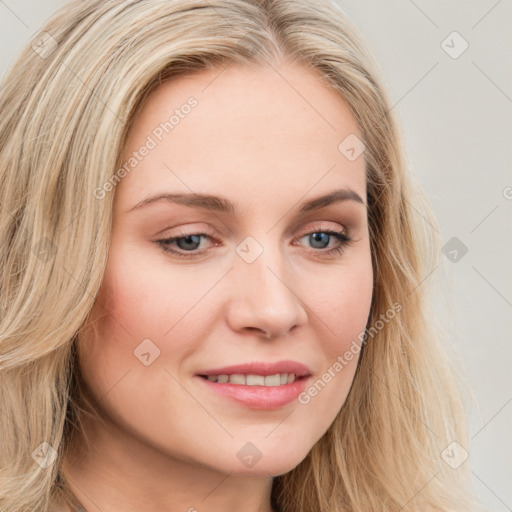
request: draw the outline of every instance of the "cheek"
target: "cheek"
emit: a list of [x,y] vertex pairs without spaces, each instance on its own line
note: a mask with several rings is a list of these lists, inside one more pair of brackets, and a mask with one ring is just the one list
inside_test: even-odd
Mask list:
[[151,340],[157,348],[153,354],[159,353],[160,361],[179,359],[196,350],[195,340],[205,339],[211,326],[206,322],[201,322],[198,317],[208,318],[212,315],[206,309],[215,303],[214,297],[201,301],[218,278],[218,276],[193,274],[178,266],[172,273],[160,258],[143,258],[136,249],[125,247],[121,250],[113,246],[108,262],[99,296],[91,319],[92,325],[81,337],[81,358],[85,372],[98,383],[99,391],[110,389],[115,382],[130,369],[139,372],[143,367],[135,354],[145,340]]
[[341,268],[337,268],[323,280],[323,287],[314,287],[312,282],[308,287],[309,290],[316,290],[315,294],[309,293],[309,304],[316,315],[316,322],[320,322],[326,335],[323,339],[326,353],[330,354],[332,359],[344,352],[351,344],[354,339],[358,340],[360,335],[365,330],[370,312],[373,289],[373,272],[369,253],[357,254]]
[[308,288],[319,290],[313,295],[309,294],[310,300],[308,304],[314,313],[311,318],[317,332],[322,334],[318,341],[323,351],[323,365],[309,387],[299,397],[299,403],[315,409],[315,415],[328,425],[332,422],[345,401],[352,384],[360,354],[363,338],[371,308],[373,281],[373,273],[369,256],[332,274],[333,278],[322,289],[322,294],[319,288]]
[[127,244],[113,248],[108,263],[102,288],[102,302],[109,315],[102,327],[111,334],[118,332],[121,337],[134,343],[140,338],[160,338],[166,335],[192,308],[200,293],[197,282],[191,280],[191,276],[177,267],[174,272],[169,272],[169,267],[162,263],[163,259],[156,251],[150,253],[149,258],[147,248],[133,247]]

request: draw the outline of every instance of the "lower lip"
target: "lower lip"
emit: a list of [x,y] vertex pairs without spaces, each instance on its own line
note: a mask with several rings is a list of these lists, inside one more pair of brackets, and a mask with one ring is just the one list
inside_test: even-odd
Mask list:
[[270,410],[279,408],[295,400],[299,394],[303,391],[310,377],[305,377],[297,379],[292,383],[276,386],[251,386],[226,383],[216,383],[197,375],[196,378],[203,382],[206,386],[214,392],[234,400],[244,405],[254,409]]

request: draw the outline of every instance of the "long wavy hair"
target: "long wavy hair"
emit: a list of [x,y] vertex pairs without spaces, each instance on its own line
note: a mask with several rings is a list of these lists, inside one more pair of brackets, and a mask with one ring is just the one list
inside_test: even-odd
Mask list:
[[[251,64],[277,67],[281,61],[295,62],[311,70],[345,99],[360,126],[365,145],[368,215],[374,282],[369,327],[374,326],[393,303],[401,304],[400,313],[364,345],[350,392],[332,425],[294,469],[273,479],[272,506],[281,512],[317,512],[466,511],[475,505],[467,461],[455,469],[445,462],[443,451],[454,441],[469,450],[462,382],[427,300],[433,288],[430,273],[439,263],[440,245],[437,224],[428,201],[412,174],[407,171],[402,140],[379,68],[362,36],[334,0],[81,0],[67,3],[45,24],[37,38],[26,46],[2,82],[0,95],[0,509],[5,512],[50,511],[57,503],[78,504],[62,472],[62,459],[74,430],[81,427],[80,416],[87,407],[76,356],[76,340],[86,323],[102,282],[110,242],[114,191],[98,199],[96,191],[107,183],[121,164],[121,155],[131,126],[145,99],[162,81],[199,70]],[[58,455],[52,464],[35,463],[42,443],[48,444]]]

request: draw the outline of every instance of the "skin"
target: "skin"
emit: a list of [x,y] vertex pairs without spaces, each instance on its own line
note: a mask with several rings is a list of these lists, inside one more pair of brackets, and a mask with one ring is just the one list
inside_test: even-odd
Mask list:
[[[81,449],[84,440],[74,439],[63,468],[83,506],[90,511],[269,511],[272,477],[288,472],[302,461],[335,419],[350,389],[357,363],[357,355],[307,404],[292,402],[274,410],[255,410],[213,393],[195,376],[197,371],[250,361],[294,360],[309,365],[314,383],[365,329],[370,310],[373,280],[366,205],[348,199],[308,213],[298,213],[300,203],[343,187],[351,188],[366,202],[365,155],[350,162],[337,147],[350,134],[362,135],[347,103],[312,72],[294,64],[283,63],[278,67],[233,67],[199,72],[161,84],[149,97],[132,128],[124,153],[125,160],[142,146],[153,129],[193,95],[199,104],[116,186],[112,238],[107,266],[98,300],[102,306],[93,308],[93,323],[83,331],[79,344],[79,362],[85,383],[105,423],[87,419],[83,426],[93,448],[88,453]],[[162,201],[128,212],[136,203],[157,192],[193,192],[226,197],[237,205],[234,213],[215,212]],[[172,247],[197,254],[190,259],[166,253],[157,240],[204,232],[211,236]],[[333,235],[316,242],[309,234],[328,229],[348,233],[353,241],[340,253],[325,254],[339,243]],[[264,250],[250,265],[234,251],[250,235]],[[151,339],[161,354],[147,367],[133,353],[143,339]],[[250,468],[241,463],[236,453],[249,441],[261,452],[261,459]]]

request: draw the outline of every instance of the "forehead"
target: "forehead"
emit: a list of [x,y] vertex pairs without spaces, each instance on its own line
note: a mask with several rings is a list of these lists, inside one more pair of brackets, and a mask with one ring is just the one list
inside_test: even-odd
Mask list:
[[123,155],[124,164],[145,146],[150,147],[116,188],[116,201],[126,207],[139,201],[148,194],[160,191],[202,192],[223,195],[268,195],[272,188],[285,186],[290,196],[302,196],[311,188],[317,194],[336,186],[348,186],[363,196],[366,188],[364,154],[354,160],[349,160],[338,147],[348,136],[362,138],[359,126],[342,96],[324,83],[316,72],[296,64],[276,68],[257,66],[235,67],[199,71],[163,83],[149,96],[134,122]]

